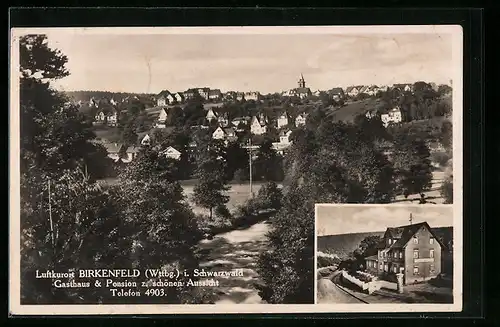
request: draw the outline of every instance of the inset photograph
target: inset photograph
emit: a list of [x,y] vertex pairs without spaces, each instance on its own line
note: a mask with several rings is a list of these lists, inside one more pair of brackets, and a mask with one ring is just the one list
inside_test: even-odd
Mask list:
[[316,204],[316,249],[317,303],[453,303],[453,205],[357,205],[335,204]]

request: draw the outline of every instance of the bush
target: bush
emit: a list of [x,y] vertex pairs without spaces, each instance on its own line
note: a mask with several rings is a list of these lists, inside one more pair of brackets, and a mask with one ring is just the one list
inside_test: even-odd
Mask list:
[[270,209],[279,210],[282,205],[282,197],[283,197],[281,189],[280,190],[275,182],[268,182],[260,188],[259,192],[258,192],[256,200],[257,204],[256,205],[258,209]]
[[434,162],[438,163],[440,167],[447,167],[450,157],[448,153],[444,152],[435,152],[431,154],[431,160]]
[[337,258],[328,257],[322,256],[317,256],[317,266],[318,268],[332,266],[338,265],[340,262],[341,261]]

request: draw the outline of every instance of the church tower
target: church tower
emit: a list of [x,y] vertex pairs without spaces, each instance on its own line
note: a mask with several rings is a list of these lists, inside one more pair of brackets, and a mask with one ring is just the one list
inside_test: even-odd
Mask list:
[[301,73],[301,78],[299,79],[298,84],[299,88],[305,88],[306,86],[304,78],[302,74]]

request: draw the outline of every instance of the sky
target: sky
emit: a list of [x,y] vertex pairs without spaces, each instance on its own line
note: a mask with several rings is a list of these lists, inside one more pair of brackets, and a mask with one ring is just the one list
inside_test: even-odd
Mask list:
[[325,235],[336,235],[352,233],[373,232],[385,231],[387,227],[393,227],[409,225],[410,212],[412,215],[412,223],[418,223],[426,221],[431,227],[444,227],[453,226],[453,205],[416,205],[412,206],[384,205],[367,205],[347,206],[343,205],[337,206],[322,205],[317,207],[316,212],[317,230],[318,236]]
[[127,34],[91,34],[63,32],[47,33],[50,46],[60,49],[68,58],[67,67],[72,74],[58,82],[57,87],[65,91],[82,90],[95,90],[120,92],[157,93],[165,89],[173,92],[182,91],[192,87],[203,87],[218,88],[224,91],[258,91],[264,94],[278,92],[296,87],[301,73],[305,77],[306,83],[313,91],[362,84],[389,85],[395,83],[410,83],[422,81],[448,84],[452,76],[452,34],[427,33],[423,34],[351,34],[240,34]]

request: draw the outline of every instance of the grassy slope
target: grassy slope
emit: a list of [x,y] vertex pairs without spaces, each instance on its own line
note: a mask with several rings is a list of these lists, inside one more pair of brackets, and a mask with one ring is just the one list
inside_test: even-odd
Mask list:
[[[365,237],[374,235],[383,237],[384,231],[380,231],[378,232],[357,233],[337,235],[318,236],[317,245],[318,251],[334,254],[343,259],[347,258],[359,245],[360,243]],[[439,227],[433,229],[437,237],[443,237],[445,242],[452,239],[453,235],[453,231],[452,227]]]

